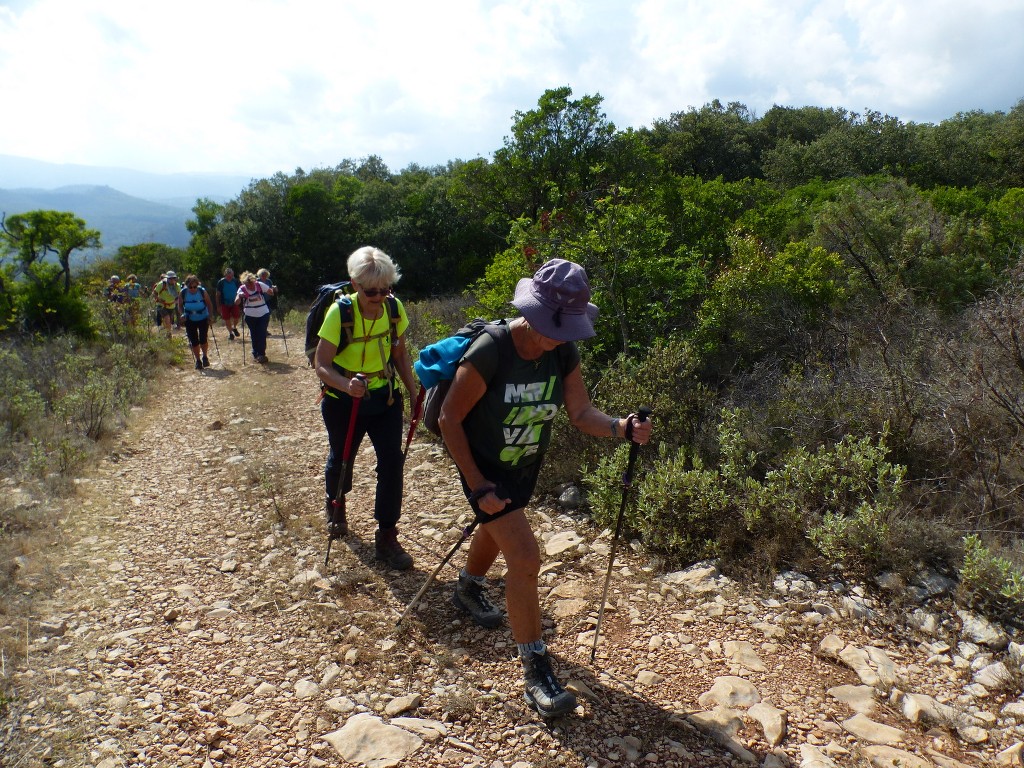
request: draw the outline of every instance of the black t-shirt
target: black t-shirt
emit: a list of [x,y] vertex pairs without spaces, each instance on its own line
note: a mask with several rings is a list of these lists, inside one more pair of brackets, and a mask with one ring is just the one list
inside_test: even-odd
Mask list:
[[506,347],[512,351],[510,360],[499,361],[500,347],[488,333],[482,333],[472,344],[462,359],[472,364],[484,381],[489,382],[488,389],[467,416],[464,425],[471,448],[494,465],[510,468],[520,468],[541,460],[550,442],[552,424],[558,409],[564,402],[563,378],[580,364],[580,356],[575,344],[568,342],[534,360],[525,360],[515,353],[513,344]]

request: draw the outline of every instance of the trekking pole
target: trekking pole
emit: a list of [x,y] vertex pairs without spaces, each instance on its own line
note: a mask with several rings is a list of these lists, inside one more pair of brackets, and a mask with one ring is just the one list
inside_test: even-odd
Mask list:
[[246,363],[247,354],[245,348],[245,333],[246,327],[243,314],[243,318],[241,323],[242,329],[242,335],[241,337],[242,341],[241,345],[243,356],[243,367],[245,367]]
[[[328,566],[335,525],[339,515],[344,516],[345,512],[345,493],[344,488],[350,460],[352,441],[361,398],[352,398],[352,406],[343,451],[340,477],[337,491],[331,503],[331,518],[328,525],[328,541],[324,567]],[[361,374],[356,374],[356,378],[366,383],[366,378]]]
[[[631,441],[627,465],[622,477],[622,496],[610,550],[609,560],[603,590],[592,650],[590,656],[591,664],[595,659],[596,651],[602,623],[616,551],[617,544],[621,530],[626,505],[632,482],[632,475],[640,444]],[[642,424],[653,413],[649,407],[643,406],[638,410],[638,419]]]
[[469,525],[464,528],[459,539],[428,577],[400,617],[396,623],[396,629],[400,627],[405,618],[409,615],[442,569],[450,560],[455,554],[461,546],[463,542],[469,538],[477,525],[477,521],[475,518]]
[[216,336],[214,332],[214,326],[213,322],[209,322],[209,334],[213,339],[219,362],[223,365],[223,362],[219,348],[219,344],[217,340]]
[[286,339],[286,334],[284,325],[283,320],[283,313],[279,310],[277,314],[281,328],[282,334],[282,338],[284,345],[286,355],[286,359],[289,356],[288,347]]
[[410,421],[410,425],[403,452],[403,466],[409,449],[410,444],[422,414],[422,408],[426,392],[425,387],[421,384],[419,390],[413,409]]

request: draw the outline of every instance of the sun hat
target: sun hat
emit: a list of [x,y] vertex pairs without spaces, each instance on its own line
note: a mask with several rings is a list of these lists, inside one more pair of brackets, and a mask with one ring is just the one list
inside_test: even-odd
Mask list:
[[117,274],[113,275],[109,278],[110,282],[120,282],[120,278]]
[[177,276],[175,272],[173,271],[168,271],[165,276],[168,279],[172,279],[176,280]]
[[585,270],[577,263],[555,258],[543,264],[531,278],[523,278],[518,283],[511,303],[520,310],[532,328],[546,337],[560,341],[575,341],[590,338],[596,335],[593,324],[598,314],[598,307],[590,303],[591,291]]

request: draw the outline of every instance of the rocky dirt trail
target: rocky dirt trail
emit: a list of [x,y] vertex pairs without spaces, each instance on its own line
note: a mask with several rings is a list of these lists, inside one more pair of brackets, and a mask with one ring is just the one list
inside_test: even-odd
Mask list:
[[[402,538],[417,563],[411,572],[394,573],[373,561],[372,453],[357,456],[357,485],[348,497],[351,536],[335,544],[326,568],[321,477],[326,441],[315,400],[317,385],[292,335],[287,358],[277,333],[270,339],[269,365],[242,365],[240,342],[228,343],[219,328],[220,358],[202,374],[187,367],[168,371],[147,407],[136,411],[115,454],[80,484],[76,508],[68,510],[59,571],[63,587],[31,626],[3,628],[25,636],[28,658],[12,675],[34,698],[19,716],[35,747],[17,766],[372,766],[512,768],[624,766],[830,765],[940,766],[1020,765],[1024,704],[977,676],[1005,658],[1008,639],[989,626],[962,627],[955,617],[925,614],[915,631],[886,621],[881,603],[843,585],[815,585],[796,574],[781,575],[767,591],[736,585],[707,565],[672,574],[657,573],[626,543],[619,547],[596,663],[590,663],[591,645],[611,536],[594,530],[584,515],[542,498],[531,512],[546,557],[540,584],[547,639],[561,675],[578,693],[581,705],[572,716],[545,722],[523,703],[519,663],[507,624],[489,631],[467,623],[448,601],[462,556],[457,555],[399,631],[395,621],[469,520],[455,473],[439,445],[421,432],[408,455]],[[501,604],[500,561],[492,573],[492,594]]]

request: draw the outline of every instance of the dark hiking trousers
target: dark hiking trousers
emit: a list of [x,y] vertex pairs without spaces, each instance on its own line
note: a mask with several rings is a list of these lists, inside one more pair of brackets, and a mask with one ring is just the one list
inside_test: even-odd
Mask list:
[[[374,516],[381,528],[390,528],[396,525],[400,516],[403,490],[403,458],[402,453],[403,399],[397,389],[393,392],[395,401],[388,406],[389,386],[370,391],[360,404],[349,454],[350,458],[344,488],[345,494],[351,490],[355,458],[363,436],[368,434],[376,455],[376,491]],[[328,433],[330,449],[325,469],[326,496],[333,498],[337,493],[344,453],[345,440],[352,408],[352,398],[342,393],[337,399],[325,394],[321,406],[322,416]]]
[[254,358],[260,358],[266,355],[268,329],[270,318],[270,313],[257,317],[245,315],[245,321],[249,329],[252,354]]

